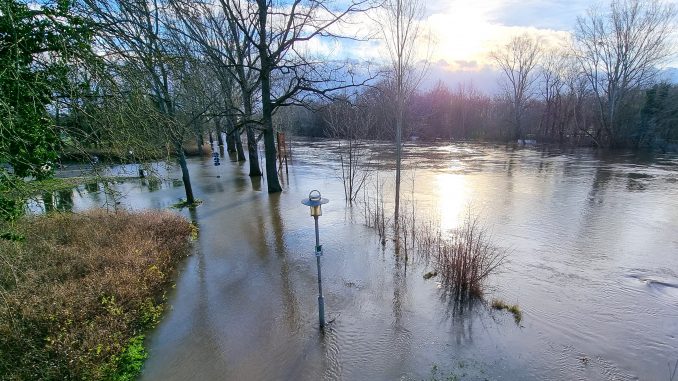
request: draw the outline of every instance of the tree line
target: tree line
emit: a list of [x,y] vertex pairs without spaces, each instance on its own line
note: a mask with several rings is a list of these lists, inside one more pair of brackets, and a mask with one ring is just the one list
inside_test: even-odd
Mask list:
[[[482,92],[469,83],[459,84],[453,89],[439,82],[429,90],[416,93],[411,98],[406,111],[406,140],[479,141],[508,142],[514,143],[518,140],[534,140],[540,143],[589,147],[650,149],[664,151],[678,151],[678,85],[667,82],[659,82],[650,86],[630,91],[620,108],[613,135],[609,135],[604,125],[600,121],[596,96],[579,87],[572,88],[564,87],[553,90],[549,89],[527,101],[521,113],[521,131],[516,133],[513,103],[504,95],[491,95]],[[394,139],[395,132],[391,121],[393,117],[386,105],[380,104],[385,96],[367,92],[350,100],[351,110],[344,111],[348,115],[359,111],[365,113],[369,123],[357,121],[345,128],[352,131],[361,126],[360,132],[351,132],[351,136],[358,135],[362,139]],[[340,138],[349,137],[338,133],[328,119],[337,119],[335,108],[346,108],[344,99],[316,105],[320,112],[312,113],[302,110],[296,110],[295,134],[312,137]],[[388,94],[387,87],[372,91],[381,94]],[[349,115],[343,120],[351,121]]]

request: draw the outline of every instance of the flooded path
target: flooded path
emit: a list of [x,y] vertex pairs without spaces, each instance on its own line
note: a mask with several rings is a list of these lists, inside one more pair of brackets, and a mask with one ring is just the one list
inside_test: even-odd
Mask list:
[[[375,233],[363,225],[362,209],[345,207],[333,142],[297,144],[284,193],[268,196],[264,182],[247,177],[247,166],[223,160],[218,168],[208,159],[189,162],[195,194],[204,203],[193,211],[182,211],[199,224],[200,234],[193,256],[187,259],[168,298],[172,308],[149,338],[150,355],[141,380],[273,380],[317,380],[322,379],[371,380],[428,379],[435,364],[441,379],[454,375],[462,379],[555,380],[670,380],[668,363],[678,361],[678,156],[645,158],[632,155],[605,156],[590,150],[557,151],[513,150],[500,146],[462,144],[407,147],[403,190],[414,197],[417,210],[430,211],[446,230],[457,227],[469,205],[491,227],[495,241],[511,251],[503,272],[493,277],[487,299],[495,297],[520,305],[524,316],[519,327],[509,315],[478,304],[462,307],[449,304],[433,279],[424,281],[425,265],[396,260],[389,245],[383,250]],[[327,320],[334,320],[323,336],[317,329],[317,296],[313,221],[302,201],[311,189],[319,189],[330,201],[320,219],[320,238],[324,248],[323,279]],[[181,184],[164,183],[149,189],[149,184],[138,181],[113,185],[120,192],[119,205],[135,209],[168,207],[184,195]],[[102,204],[101,194],[82,189],[69,196],[72,209],[79,210]],[[377,166],[381,178],[391,178],[392,167]],[[372,144],[373,151],[388,159],[380,144]]]

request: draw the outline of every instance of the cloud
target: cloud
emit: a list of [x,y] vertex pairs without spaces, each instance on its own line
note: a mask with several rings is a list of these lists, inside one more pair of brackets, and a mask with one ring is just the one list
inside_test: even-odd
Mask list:
[[506,26],[531,27],[542,29],[552,29],[564,31],[569,31],[573,29],[576,23],[577,16],[583,15],[592,4],[591,0],[570,0],[566,1],[558,0],[506,0],[498,3],[496,8],[488,14],[492,21]]
[[[528,16],[521,12],[522,8],[513,6],[516,1],[506,1],[490,0],[486,1],[468,0],[449,0],[445,9],[438,7],[439,12],[431,12],[425,21],[435,40],[435,47],[432,59],[437,60],[443,59],[449,62],[464,61],[474,61],[481,67],[489,62],[488,56],[493,49],[504,44],[513,36],[526,33],[538,38],[548,44],[553,44],[557,41],[561,41],[569,37],[569,30],[555,28],[554,22],[540,27],[536,17],[530,21]],[[543,3],[542,6],[547,6],[549,1],[532,0],[529,4]],[[498,15],[507,15],[500,19]]]
[[[443,60],[432,64],[428,67],[427,74],[419,89],[425,91],[434,87],[437,83],[441,83],[454,90],[460,85],[471,86],[487,94],[496,94],[500,91],[498,83],[501,73],[492,67],[486,65],[484,66],[472,61],[459,63],[449,63]],[[464,70],[454,65],[463,65],[464,63],[473,68],[473,70]]]
[[[593,2],[589,0],[440,0],[427,3],[421,25],[422,29],[430,36],[430,44],[422,41],[418,46],[420,56],[416,59],[426,58],[432,62],[429,74],[434,84],[438,77],[447,83],[471,81],[481,88],[489,90],[495,87],[498,76],[496,68],[490,58],[490,52],[507,43],[511,37],[521,34],[527,34],[537,38],[544,47],[563,46],[571,37],[571,33],[575,26],[577,16],[584,15]],[[351,59],[365,60],[388,65],[388,52],[383,42],[377,39],[369,41],[342,41],[342,49],[330,49],[335,52],[340,51]],[[357,14],[346,27],[353,28],[374,36],[380,36],[378,25],[379,16],[362,14]]]

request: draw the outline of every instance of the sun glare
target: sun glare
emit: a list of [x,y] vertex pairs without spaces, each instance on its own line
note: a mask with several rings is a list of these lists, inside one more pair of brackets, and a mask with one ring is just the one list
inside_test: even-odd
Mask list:
[[433,47],[430,59],[436,62],[444,61],[448,64],[446,69],[453,71],[477,71],[492,64],[488,54],[501,45],[505,44],[508,38],[515,35],[525,33],[533,35],[549,45],[558,44],[568,37],[570,32],[524,26],[513,26],[505,25],[496,19],[496,15],[505,4],[497,0],[481,2],[470,0],[452,0],[447,7],[432,12],[427,18],[425,23],[433,39]]
[[447,173],[438,175],[437,179],[438,185],[438,199],[441,227],[443,232],[457,228],[463,220],[465,211],[469,200],[469,188],[468,190],[466,179],[464,174],[453,174]]

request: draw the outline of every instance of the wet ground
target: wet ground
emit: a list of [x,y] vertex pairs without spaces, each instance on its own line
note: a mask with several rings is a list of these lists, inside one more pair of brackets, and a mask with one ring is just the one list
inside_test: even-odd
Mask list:
[[[189,162],[195,193],[204,203],[193,211],[181,211],[199,224],[200,234],[193,253],[177,276],[176,286],[168,297],[172,308],[149,338],[150,355],[141,378],[147,380],[227,379],[232,380],[307,380],[330,379],[363,380],[429,379],[434,371],[438,378],[532,380],[670,380],[669,363],[678,361],[678,156],[646,156],[578,150],[511,149],[501,146],[462,144],[415,145],[407,147],[404,197],[414,199],[416,210],[433,216],[445,230],[458,226],[469,207],[491,228],[495,243],[509,249],[509,260],[501,273],[492,277],[486,299],[497,298],[520,305],[524,318],[518,326],[507,313],[492,310],[482,303],[460,306],[448,302],[435,279],[422,279],[428,269],[423,263],[396,260],[390,243],[382,247],[374,231],[363,225],[362,208],[345,206],[335,142],[296,143],[283,194],[268,195],[265,182],[247,177],[247,165],[224,161],[216,167],[209,158]],[[102,205],[137,209],[169,207],[184,195],[179,181],[136,180],[117,184],[93,184],[36,201],[31,207],[81,210]],[[320,237],[325,253],[322,259],[326,312],[331,323],[322,335],[317,328],[317,295],[313,221],[301,199],[317,188],[330,200],[320,219]],[[393,173],[388,145],[369,144],[374,173],[389,181]],[[176,168],[158,168],[169,177],[181,178]],[[118,191],[114,198],[102,192],[107,186]],[[374,197],[373,188],[367,187],[367,196]]]

